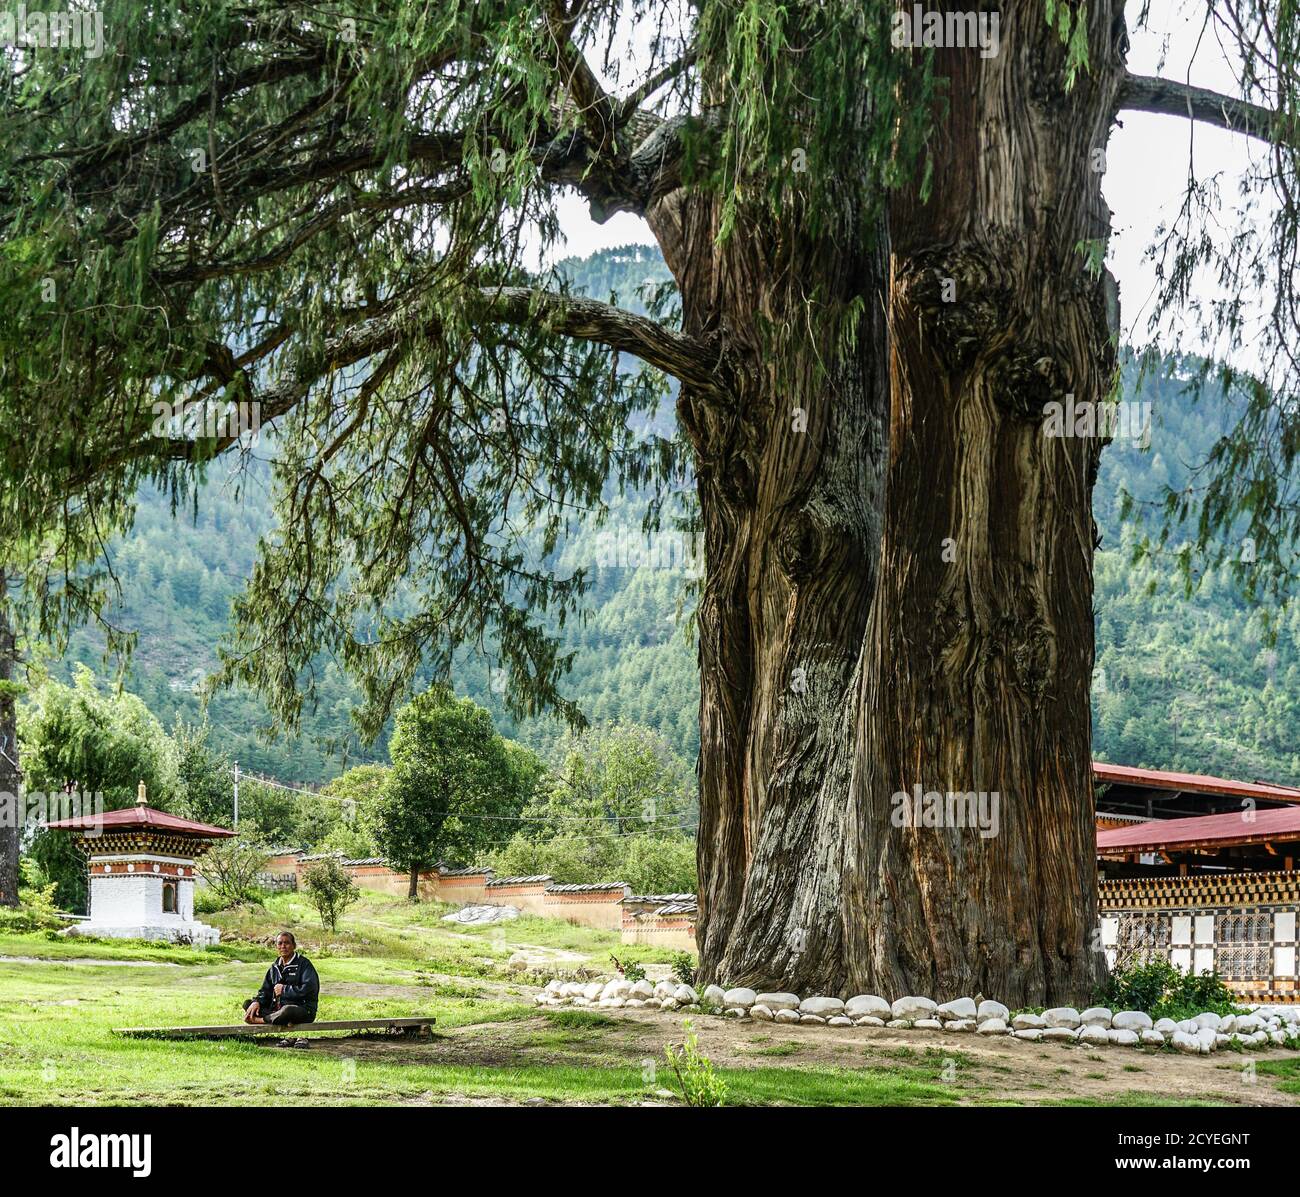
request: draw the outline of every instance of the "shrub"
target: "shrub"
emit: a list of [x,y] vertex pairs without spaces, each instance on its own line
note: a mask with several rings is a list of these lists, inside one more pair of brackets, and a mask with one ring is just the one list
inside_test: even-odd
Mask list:
[[52,933],[64,926],[63,921],[50,913],[25,905],[16,908],[0,907],[0,933],[27,934],[43,930]]
[[1236,1009],[1236,1000],[1218,975],[1210,971],[1197,976],[1186,974],[1164,959],[1153,958],[1116,969],[1111,975],[1106,985],[1097,991],[1094,1001],[1113,1009],[1143,1010],[1155,1019],[1168,1017],[1178,1020],[1206,1011],[1227,1014]]
[[645,978],[646,974],[644,967],[636,961],[621,961],[615,956],[611,955],[611,960],[616,970],[627,980],[634,983]]
[[212,914],[227,910],[238,904],[263,905],[266,895],[260,891],[251,891],[238,903],[209,885],[201,888],[196,886],[194,896],[193,907],[195,915]]
[[336,929],[338,920],[346,908],[358,899],[360,892],[351,877],[335,858],[328,857],[309,866],[303,873],[304,888],[319,913],[323,928],[332,932]]
[[673,954],[671,965],[673,975],[681,984],[694,986],[697,972],[695,959],[689,952],[680,951]]
[[239,838],[232,838],[214,846],[203,857],[201,868],[203,875],[218,898],[228,906],[257,901],[262,897],[257,878],[265,868],[267,857],[261,850]]
[[20,905],[16,908],[0,907],[0,930],[20,934],[60,928],[64,925],[58,915],[55,903],[56,883],[49,880],[35,860],[24,855],[20,860],[18,893]]
[[711,1060],[698,1049],[696,1032],[688,1020],[684,1025],[686,1036],[684,1044],[676,1051],[672,1045],[665,1046],[665,1055],[676,1076],[681,1089],[682,1098],[687,1105],[699,1107],[719,1107],[724,1104],[727,1091],[726,1083],[717,1073]]

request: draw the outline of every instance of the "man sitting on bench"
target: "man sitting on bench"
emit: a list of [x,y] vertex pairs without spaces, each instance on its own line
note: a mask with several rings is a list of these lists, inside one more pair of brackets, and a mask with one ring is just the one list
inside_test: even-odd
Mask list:
[[296,939],[291,932],[281,931],[276,940],[278,958],[269,968],[256,998],[244,1001],[245,1022],[251,1024],[293,1025],[311,1023],[316,1019],[319,993],[319,977],[311,962],[296,951]]

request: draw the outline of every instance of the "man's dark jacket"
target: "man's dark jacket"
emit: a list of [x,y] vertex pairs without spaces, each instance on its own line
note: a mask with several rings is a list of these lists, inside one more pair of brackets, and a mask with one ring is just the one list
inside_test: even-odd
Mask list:
[[[294,1005],[303,1007],[312,1019],[316,1017],[319,993],[319,976],[308,958],[296,952],[288,963],[283,963],[277,958],[268,970],[257,996],[263,1017],[283,1006]],[[276,984],[284,984],[283,993],[277,998],[273,991]]]

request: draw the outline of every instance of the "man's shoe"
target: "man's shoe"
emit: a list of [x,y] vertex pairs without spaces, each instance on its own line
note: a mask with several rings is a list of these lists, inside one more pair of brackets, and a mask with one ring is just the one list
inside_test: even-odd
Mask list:
[[293,1042],[294,1048],[305,1049],[310,1048],[310,1041],[304,1038],[300,1038]]
[[294,1047],[294,1041],[288,1038],[283,1038],[277,1041],[277,1046],[286,1047]]

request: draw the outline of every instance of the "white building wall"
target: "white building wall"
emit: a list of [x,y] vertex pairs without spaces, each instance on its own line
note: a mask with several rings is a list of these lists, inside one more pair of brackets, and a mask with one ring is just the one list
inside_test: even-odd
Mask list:
[[142,875],[109,875],[90,877],[90,917],[94,923],[105,926],[138,924],[152,920],[151,913],[161,908],[161,894],[159,890],[155,907],[149,905],[149,885],[153,878]]

